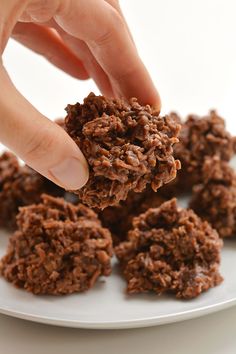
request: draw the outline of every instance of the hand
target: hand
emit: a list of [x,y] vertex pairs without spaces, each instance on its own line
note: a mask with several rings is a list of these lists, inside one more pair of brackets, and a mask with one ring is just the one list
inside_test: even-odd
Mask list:
[[[126,98],[135,96],[142,102],[154,105],[160,110],[160,99],[147,71],[139,57],[117,0],[2,0],[0,4],[0,53],[2,54],[10,36],[42,55],[54,64],[69,74],[79,79],[93,78],[104,95],[117,97],[122,96]],[[12,150],[30,166],[55,183],[67,189],[75,190],[81,187],[86,183],[88,176],[88,170],[86,160],[77,146],[63,130],[40,113],[19,93],[12,83],[0,60],[0,141]]]

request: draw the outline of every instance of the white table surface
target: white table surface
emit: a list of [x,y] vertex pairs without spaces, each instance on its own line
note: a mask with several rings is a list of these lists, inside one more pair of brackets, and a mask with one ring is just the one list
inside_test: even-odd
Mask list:
[[[217,108],[226,119],[228,128],[232,133],[236,133],[235,117],[236,113],[235,97],[236,87],[236,23],[235,19],[236,7],[236,0],[147,0],[143,1],[131,0],[122,0],[121,4],[129,22],[140,53],[148,67],[161,94],[163,103],[163,111],[176,110],[184,115],[190,112],[205,114],[209,108]],[[236,353],[236,307],[197,319],[169,325],[135,330],[105,331],[91,331],[45,326],[0,315],[0,354],[73,353],[93,354],[108,353],[135,353],[196,354],[227,354]],[[98,92],[93,82],[79,82],[62,73],[37,56],[13,42],[10,42],[4,54],[4,63],[18,89],[43,113],[52,118],[63,116],[66,104],[81,100],[91,90]]]
[[235,333],[236,313],[236,307],[197,319],[191,320],[169,325],[141,329],[123,330],[83,330],[55,327],[37,324],[0,315],[0,353],[3,354],[70,354],[122,354],[191,354],[235,354],[236,350],[236,337]]

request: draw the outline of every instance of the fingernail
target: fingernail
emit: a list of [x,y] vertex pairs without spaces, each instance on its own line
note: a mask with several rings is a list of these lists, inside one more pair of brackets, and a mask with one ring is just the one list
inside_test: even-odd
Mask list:
[[72,157],[66,159],[59,164],[53,167],[49,170],[49,172],[56,181],[57,183],[63,187],[68,190],[76,190],[80,188],[84,185],[85,185],[88,179],[88,171],[87,166],[84,165],[79,159]]

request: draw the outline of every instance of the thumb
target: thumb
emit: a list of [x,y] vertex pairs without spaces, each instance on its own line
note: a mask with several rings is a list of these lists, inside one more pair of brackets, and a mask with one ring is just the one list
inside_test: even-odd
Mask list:
[[80,188],[87,182],[88,176],[88,169],[86,160],[76,144],[63,129],[42,115],[19,93],[12,83],[7,73],[4,68],[0,65],[0,141],[14,152],[31,167],[55,183],[64,188],[70,190],[75,190]]

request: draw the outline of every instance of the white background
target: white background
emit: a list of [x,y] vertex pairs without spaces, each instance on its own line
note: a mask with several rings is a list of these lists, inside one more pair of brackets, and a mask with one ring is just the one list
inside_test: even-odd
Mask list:
[[[226,118],[228,128],[232,133],[236,133],[236,102],[235,98],[236,88],[236,0],[122,0],[121,4],[129,23],[140,53],[145,62],[162,97],[163,111],[177,110],[182,116],[190,112],[204,114],[211,108],[215,108]],[[0,353],[32,353],[74,353],[97,354],[106,352],[119,353],[176,353],[228,354],[236,352],[235,328],[236,316],[236,309],[232,308],[217,314],[186,322],[147,329],[126,331],[84,331],[49,327],[0,316]],[[91,91],[99,92],[91,81],[80,82],[69,77],[53,67],[45,61],[14,42],[10,42],[4,54],[4,63],[18,89],[43,113],[53,119],[64,115],[64,108],[67,104],[80,100]]]
[[[236,0],[147,0],[143,1],[131,0],[122,0],[121,4],[128,21],[141,56],[146,64],[161,95],[163,104],[163,111],[176,110],[185,115],[191,112],[204,114],[211,108],[217,108],[222,115],[228,120],[230,129],[235,129],[234,118],[236,114],[235,96],[236,88]],[[28,99],[43,113],[52,118],[64,115],[64,107],[68,104],[80,100],[92,90],[98,92],[95,86],[91,81],[81,82],[71,78],[53,67],[41,58],[13,42],[7,46],[4,57],[4,62],[15,84]],[[119,65],[119,57],[116,64]]]

